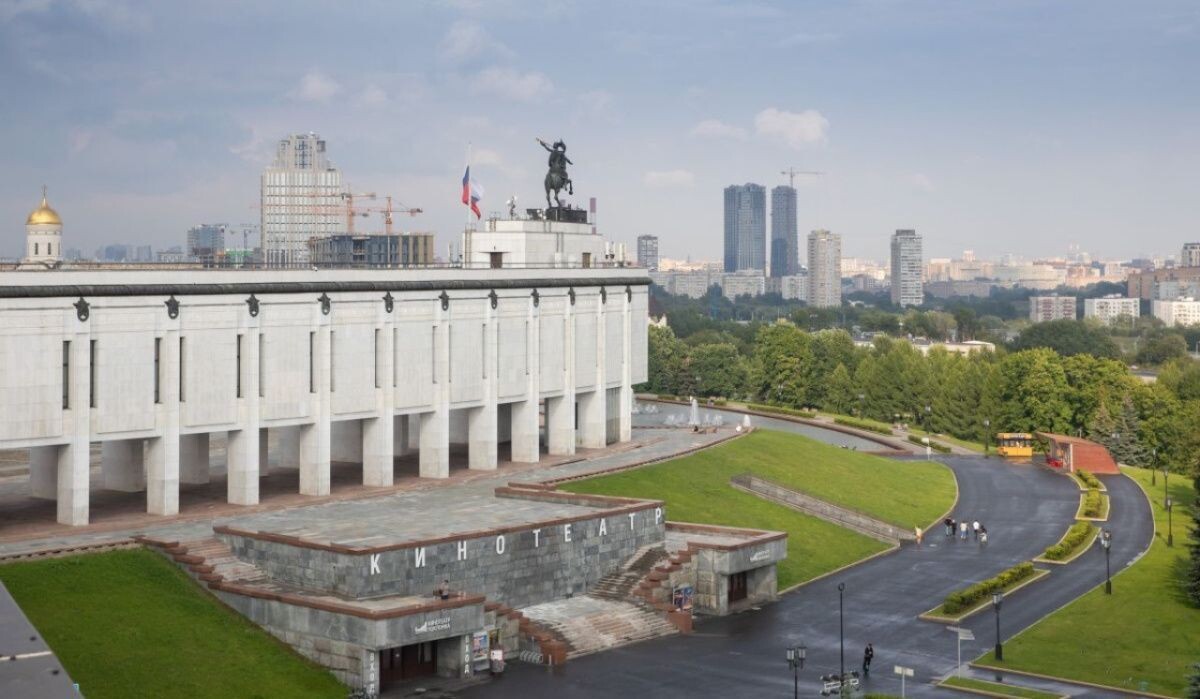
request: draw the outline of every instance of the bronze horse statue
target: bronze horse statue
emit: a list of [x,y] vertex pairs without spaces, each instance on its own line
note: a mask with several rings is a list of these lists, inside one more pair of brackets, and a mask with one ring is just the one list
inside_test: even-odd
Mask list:
[[[568,193],[573,195],[573,183],[568,175],[566,166],[573,163],[566,155],[566,147],[564,142],[560,140],[551,145],[539,138],[537,142],[550,153],[548,164],[549,168],[544,181],[547,203],[548,208],[561,207],[562,203],[559,196],[561,190],[566,189]],[[551,192],[553,192],[553,202],[551,198]]]

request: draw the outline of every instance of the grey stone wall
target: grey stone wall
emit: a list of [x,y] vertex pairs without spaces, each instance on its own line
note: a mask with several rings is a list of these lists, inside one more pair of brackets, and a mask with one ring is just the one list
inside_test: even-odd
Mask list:
[[325,591],[355,599],[395,595],[431,595],[444,578],[452,589],[482,595],[513,607],[521,607],[583,593],[605,575],[617,569],[641,547],[665,541],[665,512],[657,507],[635,512],[632,524],[626,513],[493,535],[371,554],[343,554],[232,535],[221,535],[237,557],[259,567],[275,580],[313,590]]
[[871,537],[890,543],[901,541],[915,540],[915,533],[876,519],[869,516],[784,487],[766,480],[747,474],[733,477],[732,484],[736,487],[768,499],[774,500],[798,510],[836,524],[847,527]]

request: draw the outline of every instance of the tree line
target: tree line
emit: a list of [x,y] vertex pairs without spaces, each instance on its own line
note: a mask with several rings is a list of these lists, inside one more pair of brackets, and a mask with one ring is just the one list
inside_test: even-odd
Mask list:
[[788,321],[753,326],[753,337],[708,328],[683,341],[668,327],[651,326],[649,337],[649,375],[643,390],[664,394],[720,397],[769,403],[790,408],[811,408],[891,422],[908,422],[933,432],[982,443],[999,432],[1050,432],[1084,436],[1106,445],[1120,462],[1134,465],[1166,467],[1180,473],[1192,473],[1200,462],[1200,364],[1178,357],[1163,364],[1156,383],[1142,382],[1119,360],[1080,352],[1066,356],[1046,346],[959,355],[936,347],[924,354],[907,341],[877,336],[869,347],[858,347],[844,330],[807,331]]

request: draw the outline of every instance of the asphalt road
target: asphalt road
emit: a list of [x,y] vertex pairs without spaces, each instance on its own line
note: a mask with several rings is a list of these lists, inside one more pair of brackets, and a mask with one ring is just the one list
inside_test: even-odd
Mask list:
[[[845,669],[859,669],[865,644],[872,642],[876,653],[871,677],[863,685],[867,691],[900,694],[899,678],[891,674],[894,664],[914,668],[916,676],[908,681],[909,696],[947,696],[946,690],[933,689],[931,682],[955,670],[957,651],[956,635],[940,624],[917,620],[917,615],[938,605],[946,594],[1037,555],[1057,541],[1075,517],[1080,492],[1070,479],[1039,466],[1011,464],[994,457],[938,457],[955,471],[961,494],[953,516],[980,520],[989,529],[989,545],[945,539],[940,527],[927,534],[923,547],[908,546],[782,596],[779,601],[756,611],[697,623],[696,633],[651,641],[576,659],[558,670],[514,662],[502,679],[464,691],[462,696],[531,697],[693,697],[789,696],[794,678],[786,663],[785,648],[802,643],[808,647],[808,659],[800,681],[800,696],[819,696],[819,675],[839,671],[839,583],[844,583]],[[1001,634],[1007,638],[1104,581],[1106,560],[1099,544],[1068,566],[1054,566],[1051,575],[1011,595],[1002,605]],[[1154,533],[1149,507],[1137,484],[1122,476],[1104,478],[1112,498],[1110,519],[1106,526],[1114,532],[1111,564],[1114,575],[1147,549]],[[987,610],[964,622],[978,640],[962,644],[964,662],[991,648],[995,641],[995,616]],[[758,420],[760,426],[787,429],[787,422]],[[1090,689],[1085,696],[1107,696]]]

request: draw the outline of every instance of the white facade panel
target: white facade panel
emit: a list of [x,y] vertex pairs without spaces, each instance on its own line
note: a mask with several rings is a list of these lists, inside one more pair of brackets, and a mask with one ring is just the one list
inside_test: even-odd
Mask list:
[[[352,310],[339,308],[333,312],[338,314],[331,332],[331,354],[330,363],[332,371],[331,411],[336,415],[352,414],[372,410],[376,405],[376,370],[378,361],[373,307],[364,303],[352,305]],[[383,338],[379,338],[379,344],[383,345]]]
[[539,381],[542,394],[562,392],[564,388],[566,326],[565,309],[567,304],[565,297],[543,297],[540,304],[540,355],[541,361]]
[[532,360],[529,350],[530,319],[528,309],[531,302],[525,297],[510,298],[500,297],[496,317],[496,341],[498,356],[498,396],[500,400],[524,397],[527,393]]
[[226,328],[184,328],[180,334],[181,363],[183,375],[180,396],[180,423],[183,428],[228,426],[238,422],[237,397],[237,331],[232,325],[234,319],[230,318]]
[[483,306],[487,302],[476,300],[453,302],[453,318],[449,327],[450,357],[450,399],[452,403],[475,402],[483,399],[483,382],[486,371],[484,359],[486,355],[484,342],[486,319]]
[[638,287],[633,289],[631,305],[630,340],[631,383],[635,385],[644,382],[648,379],[647,353],[648,349],[648,295],[646,287]]
[[435,328],[434,306],[437,302],[432,300],[412,303],[398,303],[395,308],[396,319],[394,328],[395,340],[395,408],[400,412],[423,412],[432,409],[434,400]]
[[586,294],[577,292],[577,301],[573,311],[574,332],[575,386],[577,390],[590,390],[596,385],[597,361],[597,306],[600,299],[590,293]]
[[316,395],[310,376],[311,363],[310,351],[314,344],[317,327],[313,320],[315,309],[300,305],[263,303],[261,314],[262,345],[264,353],[260,363],[262,368],[260,409],[264,420],[285,420],[309,417],[313,412]]
[[[26,313],[0,312],[0,407],[0,440],[34,439],[52,437],[63,432],[63,371],[63,350],[61,334],[62,311],[33,311]],[[20,409],[8,409],[9,405]]]
[[165,309],[119,307],[94,308],[92,337],[95,342],[95,409],[92,414],[94,430],[99,434],[153,430],[157,424],[154,400],[154,364],[155,313],[165,314]]

